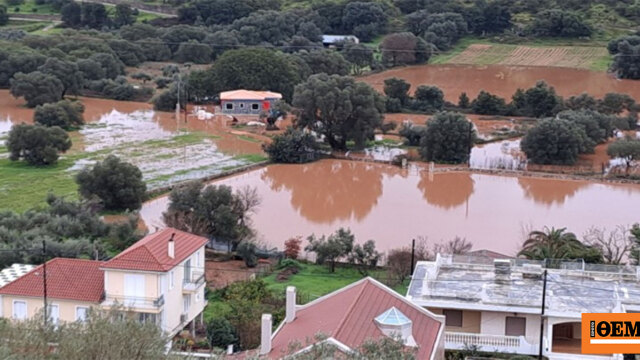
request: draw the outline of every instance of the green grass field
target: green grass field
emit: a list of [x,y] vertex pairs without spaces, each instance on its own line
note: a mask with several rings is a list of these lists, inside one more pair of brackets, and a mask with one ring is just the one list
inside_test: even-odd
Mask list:
[[36,4],[36,0],[25,0],[22,4],[16,5],[8,5],[6,0],[1,1],[7,6],[7,10],[9,14],[19,13],[22,14],[56,14],[60,12],[55,10],[50,3],[40,4]]

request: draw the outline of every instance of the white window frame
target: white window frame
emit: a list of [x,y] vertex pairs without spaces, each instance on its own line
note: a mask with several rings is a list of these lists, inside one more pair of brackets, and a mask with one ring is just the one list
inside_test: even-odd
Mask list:
[[[57,326],[59,324],[60,318],[60,308],[59,304],[55,303],[49,303],[47,307],[47,313],[48,319],[52,324]],[[57,310],[57,318],[52,318],[52,313],[53,313],[52,309],[54,306]]]
[[[24,320],[28,318],[28,306],[26,301],[22,300],[13,300],[12,305],[12,318],[18,320]],[[24,304],[24,316],[23,318],[19,318],[15,316],[16,314],[16,307],[15,309],[16,303],[20,303]]]
[[171,270],[169,273],[169,290],[172,290],[174,287],[174,270]]
[[[85,322],[86,321],[88,316],[89,308],[88,306],[75,306],[75,321]],[[78,310],[80,309],[84,309],[84,318],[82,319],[80,319],[78,315]]]

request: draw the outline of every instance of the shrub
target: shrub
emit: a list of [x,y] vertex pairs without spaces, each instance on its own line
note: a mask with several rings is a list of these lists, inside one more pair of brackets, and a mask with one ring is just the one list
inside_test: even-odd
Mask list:
[[399,135],[406,138],[405,145],[412,146],[417,146],[420,144],[420,140],[424,135],[426,128],[425,126],[420,126],[409,124],[403,124],[399,131]]
[[236,251],[237,255],[241,257],[244,261],[246,266],[250,268],[256,267],[258,262],[257,251],[257,247],[255,243],[251,241],[242,241],[238,246]]
[[577,160],[578,155],[584,147],[584,139],[587,137],[584,129],[571,123],[570,121],[562,119],[557,120],[552,118],[542,120],[540,123],[528,131],[521,141],[521,148],[531,162],[539,164],[566,165],[573,165]]
[[292,268],[299,269],[301,268],[301,264],[297,261],[293,259],[289,258],[285,259],[283,259],[279,264],[279,269],[285,269]]
[[225,348],[229,345],[238,345],[238,336],[236,330],[233,326],[227,319],[223,318],[213,318],[208,322],[206,330],[207,330],[207,338],[210,346],[214,347]]
[[487,115],[501,115],[505,113],[506,108],[506,104],[505,100],[497,96],[485,91],[480,91],[477,97],[471,103],[471,107],[474,113],[478,114]]

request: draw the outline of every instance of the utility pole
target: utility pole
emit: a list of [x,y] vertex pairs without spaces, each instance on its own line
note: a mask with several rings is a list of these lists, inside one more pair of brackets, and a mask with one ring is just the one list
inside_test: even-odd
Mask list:
[[412,277],[414,271],[414,267],[415,259],[414,261],[415,255],[415,239],[412,239],[412,243],[411,260],[411,269],[410,273]]
[[42,242],[43,268],[43,287],[44,309],[44,323],[45,327],[46,327],[48,320],[48,313],[47,290],[47,270],[46,247],[46,243],[44,239]]
[[542,302],[541,311],[540,326],[539,347],[539,351],[538,360],[542,360],[543,346],[544,321],[545,309],[546,295],[547,275],[547,271],[545,268],[543,275],[543,281]]

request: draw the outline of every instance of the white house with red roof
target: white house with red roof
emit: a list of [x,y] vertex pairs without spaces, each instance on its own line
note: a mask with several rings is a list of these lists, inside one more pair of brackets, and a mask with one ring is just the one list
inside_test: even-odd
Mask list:
[[[291,354],[291,344],[301,344],[301,351],[306,351],[319,341],[324,341],[333,345],[342,352],[349,352],[357,349],[368,340],[377,340],[385,336],[401,339],[406,347],[415,348],[416,359],[440,360],[444,358],[444,316],[435,314],[413,303],[373,278],[368,277],[304,305],[296,305],[296,287],[287,287],[285,319],[273,333],[271,315],[263,314],[261,343],[259,354],[265,358],[279,359]],[[317,340],[318,333],[326,336],[324,340]]]
[[[149,321],[157,324],[171,337],[199,317],[202,322],[202,313],[206,305],[204,268],[206,238],[170,228],[168,228],[145,237],[115,257],[106,262],[91,260],[56,258],[46,262],[46,278],[48,313],[52,322],[83,320],[90,307],[108,308],[114,305],[122,305],[142,321]],[[0,288],[0,316],[17,320],[30,318],[44,307],[44,284],[45,266],[41,265],[33,270]]]

